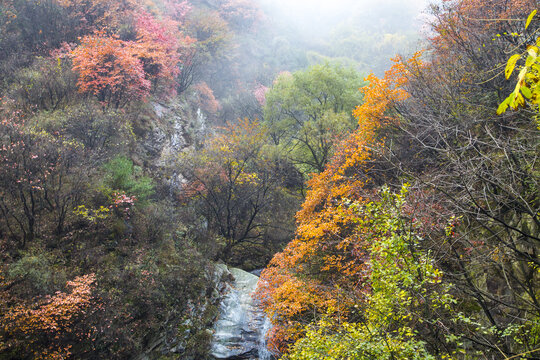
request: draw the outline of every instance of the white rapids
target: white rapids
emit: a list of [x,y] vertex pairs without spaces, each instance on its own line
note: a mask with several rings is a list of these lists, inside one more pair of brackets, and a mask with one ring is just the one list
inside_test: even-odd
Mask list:
[[226,293],[221,303],[219,317],[214,327],[214,333],[211,348],[211,355],[216,359],[272,360],[272,355],[268,350],[266,344],[266,335],[271,327],[271,323],[252,296],[257,287],[258,277],[240,269],[228,268],[235,281],[227,285]]

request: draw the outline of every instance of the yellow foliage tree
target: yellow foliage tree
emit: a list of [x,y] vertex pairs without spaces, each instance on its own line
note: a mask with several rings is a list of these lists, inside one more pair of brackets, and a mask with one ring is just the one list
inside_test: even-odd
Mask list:
[[391,112],[392,104],[406,99],[408,95],[402,88],[406,81],[408,69],[417,67],[420,62],[418,53],[405,63],[399,58],[395,58],[395,65],[386,72],[383,80],[371,75],[366,79],[370,84],[360,90],[364,96],[364,103],[356,108],[353,114],[358,120],[358,129],[353,133],[338,147],[332,160],[323,172],[315,175],[308,183],[310,189],[301,210],[297,214],[297,235],[284,251],[276,255],[263,273],[257,294],[274,325],[270,340],[271,346],[281,352],[286,352],[290,345],[301,337],[306,324],[329,311],[339,318],[346,318],[353,310],[354,304],[364,299],[369,287],[365,280],[370,270],[367,264],[369,246],[365,243],[363,233],[368,230],[358,226],[358,213],[348,205],[352,202],[367,203],[371,193],[366,186],[370,183],[369,164],[374,148],[380,145],[379,133],[382,128],[400,120]]

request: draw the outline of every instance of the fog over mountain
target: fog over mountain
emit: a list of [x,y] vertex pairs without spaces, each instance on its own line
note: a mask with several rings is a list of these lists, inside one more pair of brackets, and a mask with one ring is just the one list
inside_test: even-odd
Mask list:
[[412,25],[419,25],[418,17],[430,2],[426,0],[413,0],[404,2],[395,0],[383,0],[375,2],[367,0],[341,0],[335,1],[313,0],[258,0],[262,7],[269,13],[281,18],[284,22],[288,22],[301,30],[311,31],[315,30],[320,32],[339,23],[355,19],[365,21],[358,26],[367,27],[377,23],[382,24],[386,27],[408,27]]
[[417,0],[404,2],[393,0],[383,0],[375,2],[364,0],[315,1],[303,0],[290,1],[286,0],[258,0],[260,5],[277,38],[281,41],[293,44],[298,48],[308,49],[308,63],[312,64],[333,58],[350,65],[365,73],[372,71],[379,74],[389,65],[390,58],[398,54],[408,54],[420,47],[417,42],[426,28],[427,11],[430,1],[426,0]]

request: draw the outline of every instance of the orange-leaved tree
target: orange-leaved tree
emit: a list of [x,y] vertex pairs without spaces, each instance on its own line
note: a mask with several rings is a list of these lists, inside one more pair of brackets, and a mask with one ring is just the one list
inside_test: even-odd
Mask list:
[[[391,112],[392,104],[406,99],[408,95],[401,87],[406,83],[407,72],[405,64],[398,58],[382,80],[371,74],[367,79],[370,84],[360,90],[364,93],[364,103],[353,110],[358,122],[358,129],[347,138],[338,149],[323,173],[314,175],[308,184],[310,188],[302,208],[297,214],[297,236],[283,252],[276,254],[262,275],[257,295],[274,325],[269,341],[272,348],[280,352],[286,352],[291,344],[302,336],[305,326],[322,314],[331,313],[338,319],[354,316],[354,305],[363,300],[370,287],[365,281],[370,270],[367,265],[369,244],[365,242],[369,230],[358,226],[358,213],[348,204],[367,202],[371,195],[369,169],[373,150],[382,143],[379,134],[381,129],[399,119]],[[407,62],[419,64],[419,53]]]
[[181,72],[182,62],[191,60],[195,39],[188,36],[184,36],[180,30],[180,22],[165,16],[159,19],[145,10],[140,10],[138,16],[133,16],[134,41],[123,40],[116,34],[109,35],[105,30],[99,30],[81,39],[81,44],[72,51],[73,63],[73,68],[79,75],[78,86],[80,92],[95,95],[102,104],[116,108],[124,106],[130,101],[137,100],[144,100],[152,90],[161,94],[175,94],[175,82]]
[[102,32],[98,32],[93,35],[86,36],[81,40],[81,44],[72,52],[73,58],[73,69],[79,74],[78,85],[80,92],[95,95],[100,102],[108,107],[112,106],[118,108],[126,105],[130,100],[142,100],[148,95],[150,88],[150,81],[146,79],[143,64],[139,58],[137,48],[134,42],[124,41],[113,35],[108,36]]
[[[19,358],[48,359],[64,359],[70,356],[70,349],[82,334],[76,334],[75,327],[78,319],[82,317],[93,302],[92,293],[95,275],[91,274],[77,277],[72,281],[68,281],[66,285],[71,288],[69,292],[58,292],[52,296],[36,300],[32,303],[22,303],[13,297],[0,297],[0,303],[2,314],[0,318],[0,333],[3,339],[0,343],[0,350],[5,354],[10,354]],[[0,272],[0,285],[3,292],[12,285],[5,281]]]

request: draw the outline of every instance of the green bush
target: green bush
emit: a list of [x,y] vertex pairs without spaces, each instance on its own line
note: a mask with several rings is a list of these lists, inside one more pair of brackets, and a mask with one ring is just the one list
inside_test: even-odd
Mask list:
[[46,291],[50,289],[52,273],[49,259],[43,254],[25,254],[23,257],[11,265],[8,272],[9,277],[14,280],[19,279],[28,281],[31,284],[39,291]]
[[121,191],[130,196],[135,196],[139,203],[145,203],[154,193],[154,188],[151,177],[141,175],[142,170],[139,166],[134,166],[132,161],[123,155],[121,155],[114,158],[104,165],[105,175],[104,177],[102,191],[106,195],[111,197],[114,192]]

